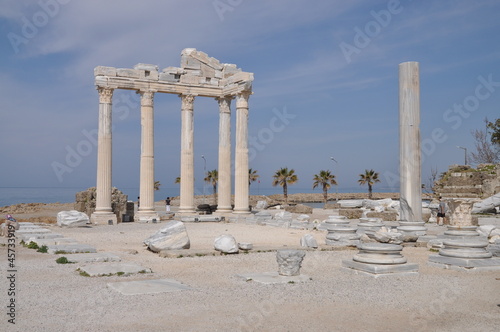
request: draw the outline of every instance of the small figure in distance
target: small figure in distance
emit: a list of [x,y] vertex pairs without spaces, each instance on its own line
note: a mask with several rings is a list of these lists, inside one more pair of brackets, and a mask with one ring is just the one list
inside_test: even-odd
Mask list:
[[447,206],[445,202],[443,201],[441,195],[439,198],[439,203],[437,217],[437,224],[440,225],[444,225],[448,224],[445,214],[446,214]]
[[170,197],[167,197],[165,201],[166,203],[166,211],[167,213],[170,212],[170,206],[171,202]]

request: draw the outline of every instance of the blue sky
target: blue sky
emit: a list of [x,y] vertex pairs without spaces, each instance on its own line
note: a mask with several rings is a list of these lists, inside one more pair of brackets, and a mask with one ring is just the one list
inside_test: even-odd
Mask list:
[[[183,48],[195,48],[225,63],[236,63],[243,71],[254,72],[253,94],[250,98],[250,166],[261,175],[260,189],[271,188],[272,174],[281,167],[294,168],[300,180],[290,191],[311,191],[313,175],[329,168],[337,177],[340,191],[359,188],[358,175],[368,168],[379,172],[382,182],[374,187],[398,191],[399,146],[398,127],[398,64],[408,61],[420,62],[421,106],[421,132],[423,147],[422,181],[426,182],[433,167],[444,172],[450,164],[463,163],[464,153],[457,145],[474,150],[471,130],[484,128],[484,118],[494,119],[500,116],[500,1],[317,1],[285,0],[127,1],[126,7],[123,1],[65,0],[5,0],[0,5],[0,105],[0,150],[3,156],[0,186],[90,187],[95,185],[96,151],[93,133],[97,129],[98,95],[94,85],[93,68],[100,65],[129,68],[140,62],[155,64],[162,68],[180,65],[180,54]],[[119,187],[139,187],[140,119],[138,96],[128,91],[117,91],[114,96],[113,167],[113,185]],[[173,191],[180,167],[180,98],[174,95],[155,94],[155,178]],[[205,155],[208,170],[217,168],[218,130],[218,106],[215,100],[199,97],[195,103],[195,174],[197,188],[201,188]],[[65,165],[64,171],[55,171],[55,165]],[[280,187],[266,193],[281,193]]]

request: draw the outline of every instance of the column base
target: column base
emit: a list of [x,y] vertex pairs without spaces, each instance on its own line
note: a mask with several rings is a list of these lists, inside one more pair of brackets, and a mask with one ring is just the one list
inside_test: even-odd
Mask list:
[[104,225],[108,225],[110,220],[111,220],[113,224],[117,224],[117,218],[115,214],[111,212],[106,212],[102,213],[98,212],[95,212],[91,214],[91,216],[90,220],[92,224]]
[[247,208],[248,209],[238,208],[234,208],[232,212],[234,214],[251,214],[251,211]]
[[217,213],[232,213],[233,211],[232,207],[230,206],[226,206],[228,207],[221,206],[223,207],[218,207],[216,211],[214,212]]
[[179,207],[179,208],[176,214],[197,214],[196,209],[195,211],[194,207]]
[[144,223],[153,222],[153,219],[156,219],[156,222],[160,222],[160,216],[154,211],[138,211],[134,216],[134,221],[137,222]]

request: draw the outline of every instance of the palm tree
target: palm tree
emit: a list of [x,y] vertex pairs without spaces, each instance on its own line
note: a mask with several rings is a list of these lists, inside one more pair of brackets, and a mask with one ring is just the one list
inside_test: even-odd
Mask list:
[[288,204],[287,185],[297,183],[298,179],[297,175],[294,174],[294,170],[293,169],[287,170],[289,169],[285,167],[278,170],[276,172],[273,176],[274,180],[273,179],[272,185],[275,186],[279,185],[283,187],[283,192],[285,200],[285,204]]
[[331,174],[332,173],[328,170],[321,170],[319,174],[315,174],[313,179],[314,181],[313,185],[313,189],[319,186],[321,186],[323,190],[324,199],[324,203],[327,204],[328,190],[332,185],[337,185],[337,183],[335,179],[335,175]]
[[365,173],[363,174],[359,174],[360,178],[358,181],[360,185],[368,184],[368,198],[371,199],[372,197],[372,187],[375,183],[380,182],[379,177],[378,179],[379,174],[372,169],[370,170],[365,169]]
[[210,184],[212,184],[213,188],[214,198],[214,204],[217,204],[217,188],[218,176],[218,172],[215,168],[215,170],[209,171],[208,170],[207,175],[204,179],[204,181]]
[[257,171],[252,169],[251,167],[249,170],[249,187],[253,181],[254,182],[260,177],[257,173]]

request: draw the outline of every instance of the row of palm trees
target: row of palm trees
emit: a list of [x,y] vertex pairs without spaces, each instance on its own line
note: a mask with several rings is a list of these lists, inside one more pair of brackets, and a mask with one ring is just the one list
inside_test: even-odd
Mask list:
[[[286,205],[288,202],[288,184],[293,184],[297,182],[298,178],[293,169],[288,170],[286,167],[278,170],[273,176],[273,186],[277,186],[279,185],[283,187],[283,192]],[[321,170],[319,173],[314,175],[313,180],[313,189],[321,187],[323,191],[324,203],[327,204],[328,195],[328,191],[331,187],[331,185],[338,185],[334,175],[328,170]],[[372,196],[373,185],[378,182],[380,182],[379,178],[379,174],[372,169],[368,170],[366,168],[365,173],[359,174],[360,178],[357,182],[361,185],[368,184],[368,196],[371,200]]]
[[[289,169],[285,167],[276,171],[276,172],[273,176],[272,186],[281,186],[283,189],[283,193],[286,205],[288,202],[288,185],[292,185],[298,181],[298,177],[295,173],[294,169]],[[328,170],[322,170],[313,176],[313,188],[322,187],[325,205],[327,203],[328,191],[331,187],[331,185],[338,185],[334,175]],[[366,169],[364,173],[359,174],[360,177],[358,181],[360,185],[368,184],[368,196],[370,200],[372,196],[373,185],[379,181],[379,174],[372,169]],[[204,181],[212,185],[215,200],[217,194],[218,172],[215,168],[214,170],[208,171]],[[249,185],[258,180],[259,176],[256,171],[251,168],[249,170]],[[175,183],[180,183],[180,177],[177,177]]]

